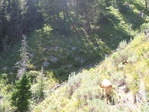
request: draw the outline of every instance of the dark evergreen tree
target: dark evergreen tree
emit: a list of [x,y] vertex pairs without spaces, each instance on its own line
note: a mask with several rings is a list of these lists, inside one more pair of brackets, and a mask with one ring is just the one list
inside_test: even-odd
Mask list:
[[37,4],[38,4],[39,0],[26,0],[26,2],[24,6],[24,12],[22,27],[24,33],[26,34],[31,32],[42,27],[43,23],[43,17],[39,10],[39,8]]
[[16,83],[15,90],[14,90],[11,98],[12,102],[11,102],[13,106],[17,107],[16,108],[16,111],[19,112],[27,112],[29,108],[29,99],[31,98],[30,83],[29,79],[26,74],[23,74],[22,78],[20,80],[16,81]]
[[45,22],[51,26],[54,32],[58,33],[67,34],[70,30],[70,22],[71,24],[68,11],[67,1],[65,0],[39,0],[39,2],[38,6],[39,6],[44,17]]
[[24,4],[24,0],[2,0],[2,2],[0,2],[0,42],[2,45],[3,52],[4,51],[8,51],[11,47],[16,41],[18,39],[21,37],[21,23],[22,15],[21,16],[22,8],[23,7],[22,4]]
[[[43,22],[42,15],[38,12],[38,8],[36,5],[38,2],[38,0],[0,0],[0,45],[0,50],[5,51],[6,51],[10,50],[11,46],[12,46],[18,41],[19,41],[23,34],[27,34],[35,30],[40,28],[41,27]],[[38,23],[38,24],[35,23],[39,22]]]

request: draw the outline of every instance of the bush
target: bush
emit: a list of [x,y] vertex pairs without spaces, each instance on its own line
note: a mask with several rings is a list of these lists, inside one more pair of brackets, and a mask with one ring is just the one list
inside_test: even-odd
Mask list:
[[67,90],[68,90],[69,97],[71,97],[76,89],[79,87],[80,87],[81,82],[82,80],[80,76],[75,74],[76,73],[71,73],[68,78],[68,84],[69,86]]
[[37,99],[38,101],[42,101],[44,98],[44,91],[43,93],[44,87],[44,79],[43,74],[44,76],[43,72],[43,68],[42,68],[39,76],[38,77],[38,82],[37,87],[38,87],[36,91]]
[[10,102],[10,96],[13,86],[7,83],[8,82],[4,79],[0,79],[0,112],[6,112],[14,110],[13,109]]
[[39,72],[37,71],[30,71],[28,72],[28,76],[33,84],[34,83],[36,82],[36,78],[39,74]]
[[117,50],[123,49],[127,46],[127,42],[128,41],[125,40],[121,41],[119,45]]

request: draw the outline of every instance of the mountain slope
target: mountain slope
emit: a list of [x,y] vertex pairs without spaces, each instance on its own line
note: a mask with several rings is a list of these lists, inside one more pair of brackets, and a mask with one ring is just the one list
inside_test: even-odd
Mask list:
[[[147,103],[135,105],[132,102],[139,98],[142,99],[138,102],[143,102],[144,97],[148,91],[148,41],[144,34],[140,34],[127,46],[127,42],[141,31],[147,30],[149,28],[149,24],[147,25],[149,21],[149,14],[145,9],[144,2],[139,0],[120,0],[112,1],[107,0],[92,0],[98,3],[90,4],[92,10],[88,10],[89,15],[86,17],[80,14],[79,19],[74,21],[73,26],[70,32],[63,32],[65,29],[65,23],[59,26],[58,30],[53,30],[53,28],[49,22],[44,22],[43,27],[27,35],[28,48],[29,58],[28,62],[27,73],[31,81],[31,85],[32,97],[30,101],[31,110],[42,112],[42,109],[44,112],[65,111],[104,111],[106,107],[108,112],[112,110],[116,106],[115,111],[132,110],[137,106],[141,109],[141,106],[145,106]],[[21,42],[17,42],[10,50],[9,52],[0,51],[0,111],[4,112],[9,111],[15,111],[15,107],[12,107],[11,102],[11,96],[15,88],[16,75],[19,68],[16,67],[16,63],[22,59],[19,50],[21,46]],[[106,105],[101,95],[102,91],[99,87],[100,82],[106,78],[110,79],[114,87],[114,93],[115,104],[114,106]],[[34,107],[45,98],[47,98],[35,109]],[[48,20],[53,16],[46,12],[49,16],[44,19]],[[105,54],[110,54],[113,52],[113,54],[105,58]],[[61,85],[59,83],[68,80],[67,84],[66,82]],[[119,46],[117,51],[111,51]],[[76,71],[78,73],[73,73],[68,77],[71,72]],[[104,58],[106,60],[97,65]],[[109,1],[110,6],[105,3]],[[86,4],[85,0],[81,2]],[[87,27],[89,21],[89,30]],[[73,11],[69,10],[73,15]],[[50,93],[50,97],[48,97]]]
[[[146,112],[149,108],[146,102],[149,100],[149,95],[148,97],[149,89],[149,38],[145,36],[145,35],[141,33],[136,36],[134,40],[127,45],[126,41],[122,41],[119,46],[117,50],[111,55],[106,58],[103,62],[95,67],[88,70],[84,70],[77,74],[73,73],[69,76],[68,82],[65,83],[59,88],[53,92],[42,102],[35,108],[33,112],[87,112],[91,111],[100,112],[104,111],[105,112],[110,112],[131,111],[135,112],[138,110]],[[104,78],[110,79],[113,84],[114,90],[113,98],[116,104],[112,106],[106,104],[104,100],[102,100],[101,95],[102,91],[99,85]],[[127,92],[123,91],[127,88]]]
[[[35,70],[39,71],[42,65],[43,67],[44,65],[45,71],[52,71],[56,79],[60,81],[68,80],[68,75],[73,71],[78,71],[82,67],[94,63],[101,61],[104,57],[105,54],[109,54],[114,49],[118,46],[119,42],[123,40],[128,40],[132,37],[138,32],[140,32],[141,27],[144,22],[148,21],[147,16],[148,18],[148,13],[143,10],[145,9],[144,5],[137,0],[133,1],[129,1],[125,3],[125,0],[119,1],[118,5],[112,1],[110,6],[105,6],[106,0],[101,1],[91,6],[95,7],[91,11],[94,15],[90,17],[89,22],[91,28],[89,30],[93,33],[89,34],[85,29],[85,24],[87,21],[83,19],[84,17],[78,22],[80,26],[76,26],[75,32],[72,28],[72,31],[65,35],[57,32],[59,31],[54,32],[51,26],[47,23],[44,24],[42,28],[35,31],[31,33],[28,37],[29,50],[30,56],[30,60],[31,64],[28,67],[29,70]],[[9,52],[2,52],[0,55],[0,73],[8,73],[8,79],[14,81],[17,73],[17,69],[15,65],[20,59],[19,51],[20,47],[19,43],[13,47]],[[140,13],[144,14],[143,18]]]

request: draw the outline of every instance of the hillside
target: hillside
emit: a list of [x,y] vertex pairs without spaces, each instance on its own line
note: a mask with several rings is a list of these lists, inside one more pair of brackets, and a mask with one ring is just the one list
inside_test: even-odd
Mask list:
[[[28,66],[28,71],[32,70],[39,71],[43,65],[46,72],[47,71],[54,72],[54,76],[57,80],[62,81],[67,80],[70,73],[74,71],[78,71],[81,68],[83,68],[91,64],[94,64],[99,62],[103,59],[106,54],[111,54],[112,50],[116,49],[119,43],[123,40],[128,41],[141,30],[144,31],[144,27],[143,24],[148,22],[148,13],[144,10],[145,8],[142,2],[135,0],[137,1],[131,2],[120,1],[116,4],[112,3],[108,7],[105,2],[97,2],[95,6],[94,2],[90,4],[94,10],[88,11],[88,16],[90,29],[86,29],[86,25],[88,21],[84,17],[83,19],[84,15],[79,15],[80,19],[79,19],[76,24],[74,20],[74,25],[71,31],[67,32],[64,31],[63,33],[58,30],[55,30],[51,25],[46,22],[43,25],[43,26],[34,31],[30,32],[27,36],[27,40],[29,48],[28,51],[29,53],[30,63]],[[19,50],[21,46],[19,41],[13,46],[12,46],[8,52],[1,52],[0,57],[0,73],[12,74],[13,75],[8,75],[8,79],[10,79],[10,81],[14,81],[17,73],[17,69],[14,65],[21,59]],[[65,25],[61,24],[60,25],[65,27]],[[141,16],[140,13],[144,15],[145,16]],[[95,15],[90,15],[90,13]],[[89,18],[92,16],[94,18]],[[66,28],[61,28],[64,30]],[[99,10],[95,10],[96,8]],[[94,13],[91,11],[95,11]]]
[[[72,73],[69,77],[68,81],[66,82],[59,88],[53,92],[42,102],[35,108],[33,112],[70,112],[103,112],[101,111],[108,112],[119,112],[130,111],[134,112],[139,111],[147,112],[149,108],[147,101],[149,101],[149,45],[149,38],[144,35],[143,33],[136,35],[135,39],[128,43],[128,45],[126,41],[122,41],[119,46],[117,50],[111,55],[105,58],[105,60],[95,67],[88,70],[86,69],[82,70],[79,74]],[[99,85],[104,78],[110,79],[112,83],[115,88],[114,91],[114,95],[115,105],[107,105],[104,100],[101,99],[101,89]],[[135,105],[133,102],[133,97],[137,97]],[[127,92],[125,91],[126,87],[128,90]]]
[[[0,0],[0,112],[24,112],[28,111],[39,112],[83,112],[122,111],[135,111],[139,110],[144,112],[148,111],[149,75],[149,36],[149,10],[148,12],[149,2],[146,0]],[[102,90],[99,86],[103,79],[108,78],[113,85],[113,102],[108,106],[102,96]]]

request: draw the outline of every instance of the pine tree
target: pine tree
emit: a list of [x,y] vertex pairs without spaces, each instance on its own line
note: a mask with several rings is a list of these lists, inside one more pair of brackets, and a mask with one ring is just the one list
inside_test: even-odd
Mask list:
[[28,54],[28,50],[27,52],[28,47],[26,39],[26,37],[27,36],[23,35],[23,38],[20,50],[20,54],[21,60],[18,62],[16,64],[18,68],[18,73],[16,77],[17,79],[21,78],[21,75],[25,73],[28,65],[29,59]]
[[16,81],[16,86],[11,98],[12,104],[12,105],[16,107],[17,112],[27,112],[29,108],[29,101],[27,101],[31,98],[30,83],[29,79],[26,74],[23,74],[22,78],[20,80]]

